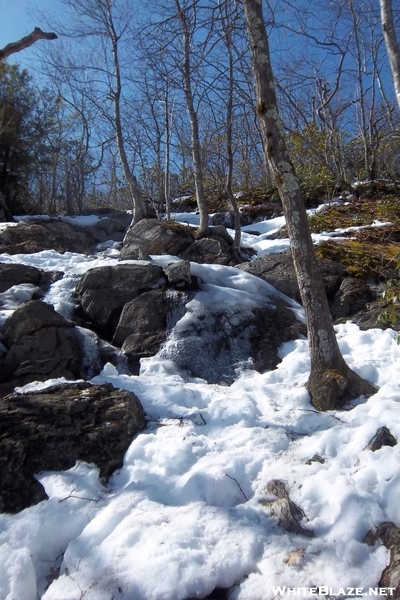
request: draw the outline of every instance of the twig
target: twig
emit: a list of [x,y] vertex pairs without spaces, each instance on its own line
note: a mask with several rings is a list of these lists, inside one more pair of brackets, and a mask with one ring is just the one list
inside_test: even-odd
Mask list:
[[232,480],[235,481],[243,495],[246,501],[248,501],[248,499],[242,488],[237,480],[229,475],[225,473],[226,476]]
[[87,500],[96,502],[100,501],[100,498],[95,499],[86,497],[82,497],[73,495],[73,493],[75,490],[75,488],[71,490],[70,494],[66,497],[58,501],[60,503],[70,498]]

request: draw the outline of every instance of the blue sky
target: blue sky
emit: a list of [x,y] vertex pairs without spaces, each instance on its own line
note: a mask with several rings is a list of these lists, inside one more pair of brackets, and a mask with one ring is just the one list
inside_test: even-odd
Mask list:
[[[0,0],[0,49],[9,43],[17,40],[33,31],[34,27],[38,26],[47,31],[48,29],[38,13],[40,11],[55,13],[60,5],[59,0]],[[35,55],[34,45],[15,56],[15,62],[19,62],[22,66],[32,69]],[[50,42],[36,42],[39,43],[52,43]]]

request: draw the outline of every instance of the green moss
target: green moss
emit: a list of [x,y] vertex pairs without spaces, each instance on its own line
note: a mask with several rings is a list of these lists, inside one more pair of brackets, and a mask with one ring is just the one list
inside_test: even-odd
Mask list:
[[367,200],[355,201],[347,204],[335,205],[329,207],[324,211],[314,215],[309,218],[309,223],[311,231],[316,233],[324,231],[332,231],[338,228],[346,228],[352,226],[360,226],[371,225],[374,221],[391,222],[395,227],[400,227],[400,203],[398,199],[385,198],[380,200]]
[[356,277],[380,279],[387,279],[392,273],[396,263],[396,257],[399,252],[399,245],[391,244],[374,244],[363,242],[353,241],[353,240],[337,242],[330,240],[314,246],[318,257],[339,262],[347,268],[350,274]]

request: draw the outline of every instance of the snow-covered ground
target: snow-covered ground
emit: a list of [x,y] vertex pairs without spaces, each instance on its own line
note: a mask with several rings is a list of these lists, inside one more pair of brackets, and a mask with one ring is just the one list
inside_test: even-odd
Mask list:
[[[361,398],[348,410],[318,414],[311,405],[305,387],[310,366],[307,340],[285,343],[280,350],[282,361],[273,372],[243,371],[232,386],[211,385],[182,373],[171,361],[157,357],[142,360],[140,376],[126,376],[109,363],[92,381],[98,383],[106,381],[137,394],[150,420],[148,428],[134,439],[125,457],[123,468],[114,474],[106,488],[100,484],[96,467],[82,463],[65,472],[38,475],[50,499],[15,515],[0,515],[0,600],[180,600],[204,597],[217,587],[232,588],[228,600],[269,600],[297,595],[304,597],[353,596],[347,588],[362,588],[358,595],[374,597],[381,572],[389,561],[388,551],[382,546],[370,547],[362,542],[367,532],[386,520],[400,526],[400,446],[384,447],[374,453],[364,449],[379,427],[385,426],[400,440],[400,346],[393,330],[361,331],[352,322],[336,327],[340,348],[350,367],[380,388],[369,400]],[[0,256],[0,262],[17,262],[66,272],[64,278],[53,285],[45,300],[67,316],[72,306],[67,296],[86,269],[118,261],[115,249],[94,257],[48,251],[32,255]],[[272,479],[284,480],[291,499],[304,511],[303,527],[314,532],[314,537],[285,532],[271,515],[265,501],[272,500],[265,488]],[[244,228],[244,240],[262,253],[281,250],[284,240],[267,240],[279,224],[273,220]],[[231,296],[243,294],[243,282],[227,267],[195,266],[216,288],[229,290]],[[2,295],[2,321],[31,292],[21,286]],[[266,283],[248,274],[255,293],[262,293]],[[30,384],[23,389],[37,389],[46,384]]]

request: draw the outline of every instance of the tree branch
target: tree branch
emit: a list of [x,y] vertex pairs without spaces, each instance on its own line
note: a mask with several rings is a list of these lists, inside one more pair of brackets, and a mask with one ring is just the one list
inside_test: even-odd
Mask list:
[[16,53],[28,47],[34,43],[38,40],[42,39],[49,40],[57,39],[57,34],[50,32],[43,32],[40,28],[36,27],[32,33],[22,38],[16,42],[12,42],[8,44],[2,49],[0,49],[0,60],[3,60],[13,53]]

